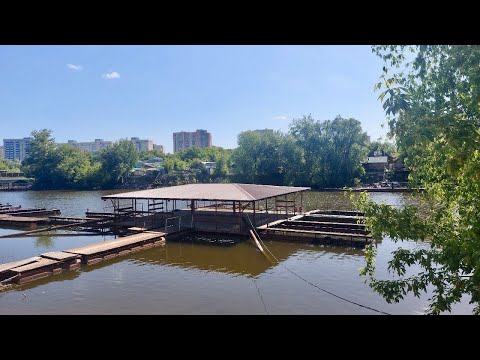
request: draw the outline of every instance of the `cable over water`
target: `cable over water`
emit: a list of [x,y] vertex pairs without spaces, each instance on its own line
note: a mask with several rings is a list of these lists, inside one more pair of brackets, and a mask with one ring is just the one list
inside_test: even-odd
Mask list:
[[[247,212],[246,214],[251,227],[257,238],[260,242],[265,250],[274,258],[276,262],[292,274],[305,282],[310,285],[324,292],[337,298],[357,306],[368,309],[372,311],[386,315],[391,315],[391,314],[359,303],[348,299],[320,287],[304,278],[290,269],[286,267],[283,263],[281,263],[265,244],[258,233],[249,216]],[[258,286],[257,289],[258,291]],[[263,303],[263,298],[262,301]]]

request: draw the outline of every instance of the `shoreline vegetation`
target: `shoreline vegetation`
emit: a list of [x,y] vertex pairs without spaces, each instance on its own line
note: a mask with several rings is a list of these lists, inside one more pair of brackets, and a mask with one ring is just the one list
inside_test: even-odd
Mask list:
[[[70,190],[143,189],[195,183],[215,183],[230,182],[285,186],[308,186],[315,190],[324,191],[331,189],[357,188],[374,182],[365,171],[363,163],[370,153],[379,151],[396,155],[395,145],[388,142],[370,141],[359,120],[338,116],[333,120],[318,121],[309,115],[292,121],[288,133],[276,131],[261,133],[254,131],[243,131],[238,136],[238,146],[234,149],[225,149],[218,147],[201,148],[191,147],[174,154],[166,154],[158,151],[138,152],[129,140],[123,139],[93,154],[75,148],[66,144],[56,144],[50,129],[32,131],[32,140],[25,159],[20,168],[26,177],[33,178],[32,190]],[[388,180],[395,180],[395,171],[385,170]]]

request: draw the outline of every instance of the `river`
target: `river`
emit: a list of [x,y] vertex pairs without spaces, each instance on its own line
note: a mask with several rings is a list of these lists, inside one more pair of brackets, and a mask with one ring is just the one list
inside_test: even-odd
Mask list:
[[[372,310],[347,302],[318,289],[318,287],[362,305],[392,314],[421,314],[425,312],[428,295],[417,298],[409,296],[398,304],[389,304],[379,295],[373,292],[359,275],[358,269],[364,265],[363,249],[267,241],[266,245],[282,263],[272,266],[259,251],[247,241],[229,247],[199,244],[187,238],[180,242],[169,242],[163,247],[157,247],[31,282],[0,293],[0,314],[377,314]],[[103,211],[106,204],[100,197],[114,191],[24,191],[20,192],[0,192],[0,203],[33,207],[59,208],[63,215],[84,216],[87,209]],[[49,251],[66,249],[113,238],[109,236],[77,234],[66,231],[58,231],[54,235],[0,239],[0,263],[23,259]],[[348,198],[338,192],[308,192],[304,199],[304,209],[352,209]],[[398,247],[413,248],[427,245],[411,241],[397,244],[386,237],[378,246],[377,265],[377,276],[384,278],[391,277],[386,270],[392,251]],[[416,201],[409,193],[371,193],[372,199],[399,206]],[[464,300],[452,307],[452,314],[471,314],[474,307]],[[287,268],[312,283],[315,287],[289,272]],[[0,235],[18,231],[0,228]]]

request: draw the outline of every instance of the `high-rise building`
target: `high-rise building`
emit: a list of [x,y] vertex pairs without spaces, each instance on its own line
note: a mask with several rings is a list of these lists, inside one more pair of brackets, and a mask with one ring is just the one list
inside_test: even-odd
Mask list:
[[96,139],[92,142],[78,142],[75,140],[68,140],[68,145],[72,146],[84,151],[92,153],[92,154],[111,145],[112,145],[112,141],[105,141],[102,139]]
[[256,129],[258,130],[253,130],[253,132],[255,132],[261,135],[268,134],[273,134],[273,129]]
[[151,140],[142,140],[137,137],[131,137],[131,141],[134,145],[138,152],[151,151],[154,149],[153,141]]
[[194,132],[179,132],[173,133],[173,143],[174,153],[188,148],[194,146],[201,148],[206,148],[212,146],[212,135],[206,130],[198,129]]
[[0,160],[3,160],[5,158],[4,155],[4,146],[0,146]]
[[4,155],[5,159],[13,161],[17,160],[22,161],[25,159],[26,153],[30,145],[31,137],[26,137],[22,139],[3,139]]
[[163,153],[164,152],[164,148],[163,145],[155,144],[153,146],[153,150],[159,151]]

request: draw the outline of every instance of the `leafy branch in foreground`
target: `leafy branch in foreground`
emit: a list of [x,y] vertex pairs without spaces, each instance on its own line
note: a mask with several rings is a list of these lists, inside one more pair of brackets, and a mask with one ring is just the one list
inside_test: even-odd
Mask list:
[[[372,50],[386,62],[381,80],[375,87],[382,91],[379,97],[388,117],[389,135],[395,139],[400,153],[404,154],[406,165],[413,169],[408,182],[413,188],[422,183],[426,191],[418,195],[421,199],[422,206],[409,206],[399,209],[383,204],[374,204],[365,193],[356,200],[358,208],[366,213],[366,222],[375,237],[388,236],[394,241],[415,240],[427,241],[426,246],[410,250],[400,248],[394,252],[387,268],[399,277],[391,280],[375,279],[375,251],[371,248],[367,249],[366,265],[361,272],[372,288],[383,296],[389,302],[397,302],[410,292],[418,297],[423,292],[432,291],[433,295],[429,302],[429,313],[436,314],[447,311],[466,294],[470,298],[476,314],[480,314],[480,213],[478,209],[480,198],[480,46],[375,46]],[[421,270],[411,276],[407,270],[414,264]]]

